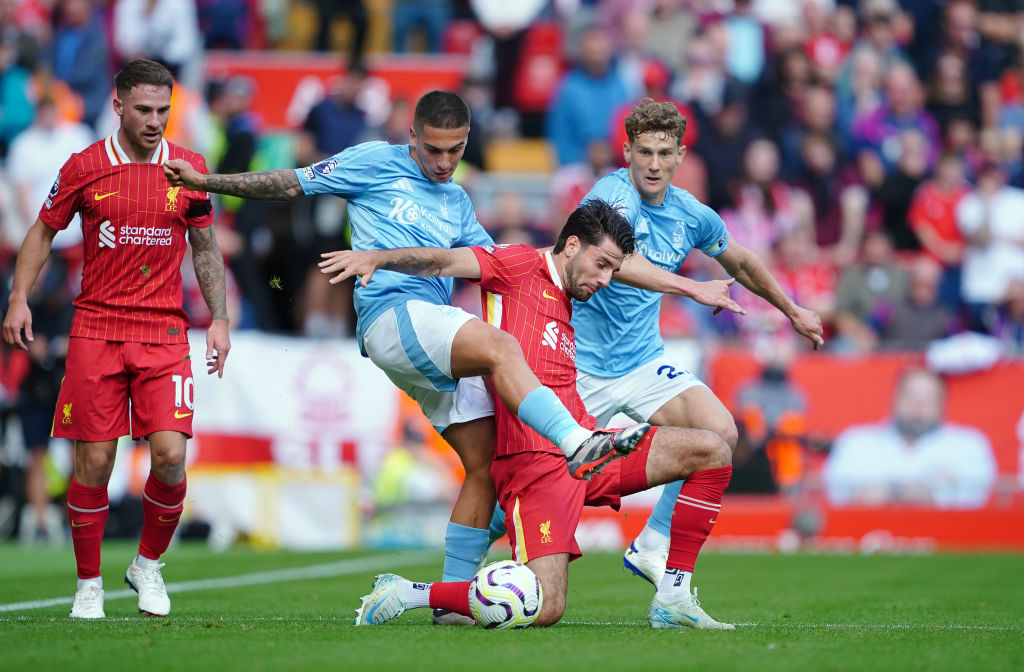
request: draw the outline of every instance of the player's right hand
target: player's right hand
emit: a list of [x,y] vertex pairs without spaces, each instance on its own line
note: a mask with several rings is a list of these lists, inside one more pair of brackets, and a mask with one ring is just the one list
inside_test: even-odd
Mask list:
[[190,163],[182,159],[169,159],[163,165],[163,171],[169,183],[173,186],[184,186],[189,189],[198,190],[202,190],[202,176]]
[[22,330],[24,329],[26,339],[30,342],[34,340],[32,329],[32,318],[30,309],[24,301],[12,301],[3,323],[3,333],[5,342],[23,350],[28,350],[28,346],[22,338]]
[[356,275],[360,276],[360,283],[362,287],[366,287],[375,271],[379,266],[375,259],[372,251],[355,251],[347,250],[331,252],[320,254],[324,260],[319,263],[320,271],[325,274],[338,273],[335,277],[329,279],[329,283],[337,284]]

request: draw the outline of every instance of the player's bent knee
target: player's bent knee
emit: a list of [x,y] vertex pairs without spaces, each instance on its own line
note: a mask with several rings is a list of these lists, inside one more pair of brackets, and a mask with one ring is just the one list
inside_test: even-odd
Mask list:
[[734,419],[730,416],[725,424],[718,430],[715,431],[724,441],[731,454],[735,449],[737,445],[739,436],[738,429]]
[[733,448],[736,443],[730,444],[722,437],[716,434],[714,444],[710,452],[710,465],[706,468],[716,468],[728,466],[732,465]]
[[549,596],[549,591],[544,592],[543,605],[540,613],[537,619],[534,623],[534,627],[547,627],[555,624],[561,619],[564,614],[566,604],[565,595],[555,594],[553,590]]
[[511,335],[507,332],[495,330],[491,336],[492,343],[489,344],[488,351],[490,358],[492,370],[495,368],[511,362],[524,359],[519,342]]

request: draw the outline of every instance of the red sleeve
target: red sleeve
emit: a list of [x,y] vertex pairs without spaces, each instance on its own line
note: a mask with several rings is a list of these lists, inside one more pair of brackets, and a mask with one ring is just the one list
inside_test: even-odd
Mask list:
[[495,245],[497,246],[471,247],[480,264],[481,270],[481,277],[478,283],[485,291],[504,294],[511,288],[520,286],[525,278],[532,274],[543,259],[537,250],[527,245]]
[[931,223],[926,213],[925,201],[927,200],[928,192],[923,184],[922,187],[917,189],[912,199],[911,205],[908,211],[907,220],[913,230],[917,230]]
[[[188,198],[189,206],[186,212],[187,225],[195,227],[209,227],[213,222],[213,214],[211,196],[209,192],[197,191],[188,191]],[[187,159],[198,172],[205,175],[209,173],[203,156],[192,152]]]
[[52,228],[58,230],[64,230],[69,224],[80,209],[81,181],[82,169],[78,154],[72,154],[59,171],[39,213],[39,219]]

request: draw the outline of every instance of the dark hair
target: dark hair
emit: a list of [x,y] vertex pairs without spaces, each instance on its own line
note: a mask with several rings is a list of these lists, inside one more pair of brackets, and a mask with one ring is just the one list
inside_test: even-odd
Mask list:
[[147,84],[173,89],[174,80],[170,72],[164,65],[152,60],[141,58],[135,58],[128,63],[115,76],[115,87],[118,98],[126,97],[135,86]]
[[587,201],[575,209],[569,216],[556,241],[553,252],[557,254],[561,252],[570,236],[577,236],[584,247],[600,244],[605,237],[610,237],[625,255],[633,254],[635,250],[635,239],[633,230],[627,219],[616,209],[601,199],[593,199]]
[[416,104],[414,115],[414,125],[417,129],[421,129],[425,126],[442,129],[455,129],[470,126],[470,111],[468,106],[460,96],[452,92],[439,90],[434,90],[423,95]]
[[630,143],[634,142],[640,134],[651,132],[657,133],[661,132],[677,138],[677,142],[681,144],[686,128],[687,122],[686,117],[681,114],[675,104],[671,101],[657,102],[650,98],[644,98],[638,104],[633,106],[631,113],[624,121],[626,133]]

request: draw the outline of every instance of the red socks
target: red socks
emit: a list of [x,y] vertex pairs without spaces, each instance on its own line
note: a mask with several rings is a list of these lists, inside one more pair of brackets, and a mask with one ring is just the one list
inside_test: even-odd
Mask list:
[[109,512],[109,501],[106,487],[89,487],[81,485],[72,477],[67,494],[67,507],[77,567],[78,578],[85,579],[100,577],[101,548],[105,525]]
[[431,585],[429,596],[429,606],[433,608],[441,608],[471,617],[468,595],[471,581],[460,581],[456,582],[436,582]]
[[186,479],[173,486],[157,480],[151,472],[145,485],[143,495],[143,522],[139,554],[146,558],[157,560],[167,549],[178,523],[183,507],[186,489]]
[[696,559],[716,520],[721,506],[722,496],[731,478],[732,466],[727,466],[698,471],[686,478],[681,489],[674,508],[671,526],[670,547],[667,567],[693,572]]

